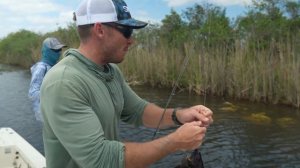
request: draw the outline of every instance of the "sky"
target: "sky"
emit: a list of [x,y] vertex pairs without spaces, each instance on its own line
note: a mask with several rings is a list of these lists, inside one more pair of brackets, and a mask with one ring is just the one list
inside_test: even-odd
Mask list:
[[[0,0],[0,39],[5,38],[10,33],[19,31],[20,29],[24,29],[38,33],[45,33],[57,30],[60,27],[64,28],[65,27],[72,22],[72,14],[79,4],[81,0]],[[171,9],[175,9],[180,15],[187,7],[191,7],[196,3],[202,4],[207,2],[225,8],[228,17],[233,18],[244,13],[245,11],[245,5],[250,4],[251,0],[125,0],[129,8],[129,10],[133,18],[149,22],[159,23],[167,14],[170,14]]]

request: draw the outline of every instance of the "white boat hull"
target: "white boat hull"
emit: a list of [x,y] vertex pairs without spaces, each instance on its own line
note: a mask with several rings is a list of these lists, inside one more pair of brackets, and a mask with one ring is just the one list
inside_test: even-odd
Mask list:
[[46,162],[44,156],[41,154],[31,145],[23,138],[11,128],[0,128],[0,168],[46,168]]

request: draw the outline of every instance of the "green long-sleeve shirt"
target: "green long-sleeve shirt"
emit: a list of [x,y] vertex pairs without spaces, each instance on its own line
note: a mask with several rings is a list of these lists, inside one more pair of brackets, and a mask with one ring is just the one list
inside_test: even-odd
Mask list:
[[47,74],[42,84],[41,91],[41,109],[44,120],[43,134],[47,168],[75,168],[79,167],[86,168],[120,168],[124,167],[125,160],[124,151],[124,144],[119,141],[119,128],[120,120],[139,126],[142,125],[142,115],[147,102],[136,95],[127,84],[117,66],[113,64],[109,64],[101,67],[97,65],[83,56],[76,49],[70,49],[65,53],[66,57],[50,70]]

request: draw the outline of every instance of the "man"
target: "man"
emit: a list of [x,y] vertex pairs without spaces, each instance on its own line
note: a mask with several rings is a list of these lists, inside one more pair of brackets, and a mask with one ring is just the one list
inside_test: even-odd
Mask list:
[[45,75],[57,62],[59,59],[63,47],[66,47],[66,45],[62,44],[61,43],[57,38],[52,37],[48,37],[43,41],[42,45],[41,60],[35,64],[30,68],[32,76],[31,79],[29,91],[28,96],[31,99],[33,107],[33,112],[34,110],[36,120],[42,122],[42,118],[40,110],[40,88]]
[[144,28],[147,24],[132,18],[125,3],[121,0],[84,0],[79,6],[74,16],[80,38],[80,45],[78,49],[71,49],[64,53],[66,57],[55,66],[47,75],[42,85],[41,102],[41,107],[44,119],[44,129],[43,134],[45,146],[45,152],[47,163],[47,168],[75,168],[79,167],[90,168],[123,168],[146,167],[171,153],[181,150],[193,150],[200,146],[204,138],[207,126],[212,123],[212,111],[201,105],[179,110],[167,109],[160,127],[174,126],[175,122],[184,124],[174,132],[164,137],[143,143],[127,142],[120,142],[118,133],[120,121],[139,126],[143,125],[152,128],[156,128],[163,113],[163,109],[138,97],[131,89],[125,81],[119,69],[115,64],[122,62],[129,47],[134,42],[131,37],[132,29]]

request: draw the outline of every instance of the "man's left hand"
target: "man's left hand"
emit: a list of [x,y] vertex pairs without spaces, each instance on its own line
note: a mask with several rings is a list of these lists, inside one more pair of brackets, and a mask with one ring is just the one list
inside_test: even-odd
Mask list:
[[208,108],[202,105],[197,105],[189,108],[179,109],[177,111],[176,115],[179,121],[184,124],[185,123],[187,123],[195,121],[200,121],[202,122],[201,126],[206,127],[213,123],[213,117],[212,119],[213,112]]

